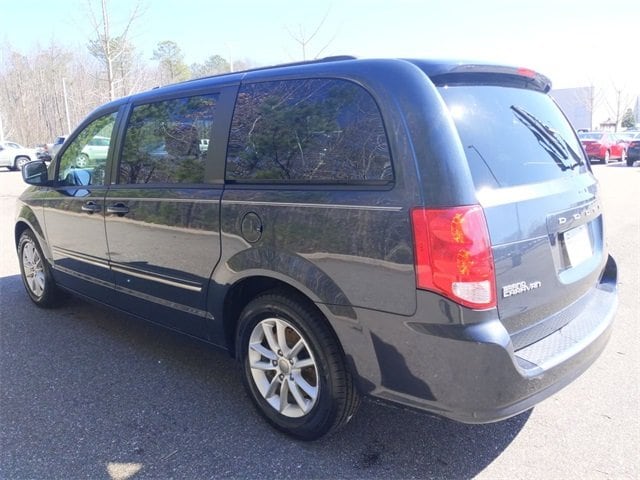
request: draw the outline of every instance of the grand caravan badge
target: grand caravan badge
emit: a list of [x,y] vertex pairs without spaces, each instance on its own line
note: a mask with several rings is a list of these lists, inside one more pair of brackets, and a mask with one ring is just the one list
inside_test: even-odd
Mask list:
[[524,293],[540,288],[543,284],[539,281],[535,281],[530,283],[524,281],[515,283],[503,286],[502,291],[503,298],[505,298]]

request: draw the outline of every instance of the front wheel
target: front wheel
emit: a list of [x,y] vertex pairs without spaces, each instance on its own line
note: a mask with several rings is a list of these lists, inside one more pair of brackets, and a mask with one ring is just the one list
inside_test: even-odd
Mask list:
[[627,155],[626,154],[626,150],[622,148],[620,161],[625,164]]
[[605,153],[603,161],[604,164],[606,165],[610,163],[610,152],[607,150]]
[[26,164],[30,162],[30,157],[20,156],[15,159],[14,167],[13,170],[22,170],[22,169]]
[[18,255],[22,279],[28,294],[34,303],[40,307],[49,308],[55,306],[59,300],[60,296],[50,271],[49,266],[33,233],[29,230],[25,230],[20,237],[18,245]]
[[278,291],[273,291],[257,297],[248,304],[241,314],[238,327],[237,346],[238,357],[242,364],[243,380],[251,398],[262,415],[276,428],[295,437],[305,440],[314,440],[336,429],[349,421],[358,407],[359,398],[351,376],[346,368],[343,354],[332,332],[319,312],[301,298]]

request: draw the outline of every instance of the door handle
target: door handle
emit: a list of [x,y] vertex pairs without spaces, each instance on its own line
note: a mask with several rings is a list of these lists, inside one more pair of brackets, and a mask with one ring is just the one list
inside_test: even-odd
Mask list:
[[81,210],[90,214],[96,213],[101,211],[101,207],[93,201],[89,201],[82,205]]
[[106,211],[110,214],[115,214],[119,216],[123,216],[129,213],[129,209],[125,204],[121,203],[117,203],[115,204],[107,207]]

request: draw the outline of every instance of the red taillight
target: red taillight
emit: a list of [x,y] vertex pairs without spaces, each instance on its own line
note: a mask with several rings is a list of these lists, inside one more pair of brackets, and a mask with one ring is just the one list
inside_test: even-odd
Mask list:
[[483,309],[491,308],[496,306],[494,266],[488,232],[483,210],[480,206],[465,206],[456,208],[438,209],[414,208],[411,212],[415,253],[415,264],[418,288],[437,292],[461,304],[472,308]]

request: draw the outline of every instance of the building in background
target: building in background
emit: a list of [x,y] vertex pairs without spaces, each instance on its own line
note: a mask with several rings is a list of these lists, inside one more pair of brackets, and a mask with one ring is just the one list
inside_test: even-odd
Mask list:
[[576,130],[591,130],[593,126],[594,92],[594,86],[582,87],[558,89],[553,89],[550,94],[560,106],[571,123]]

